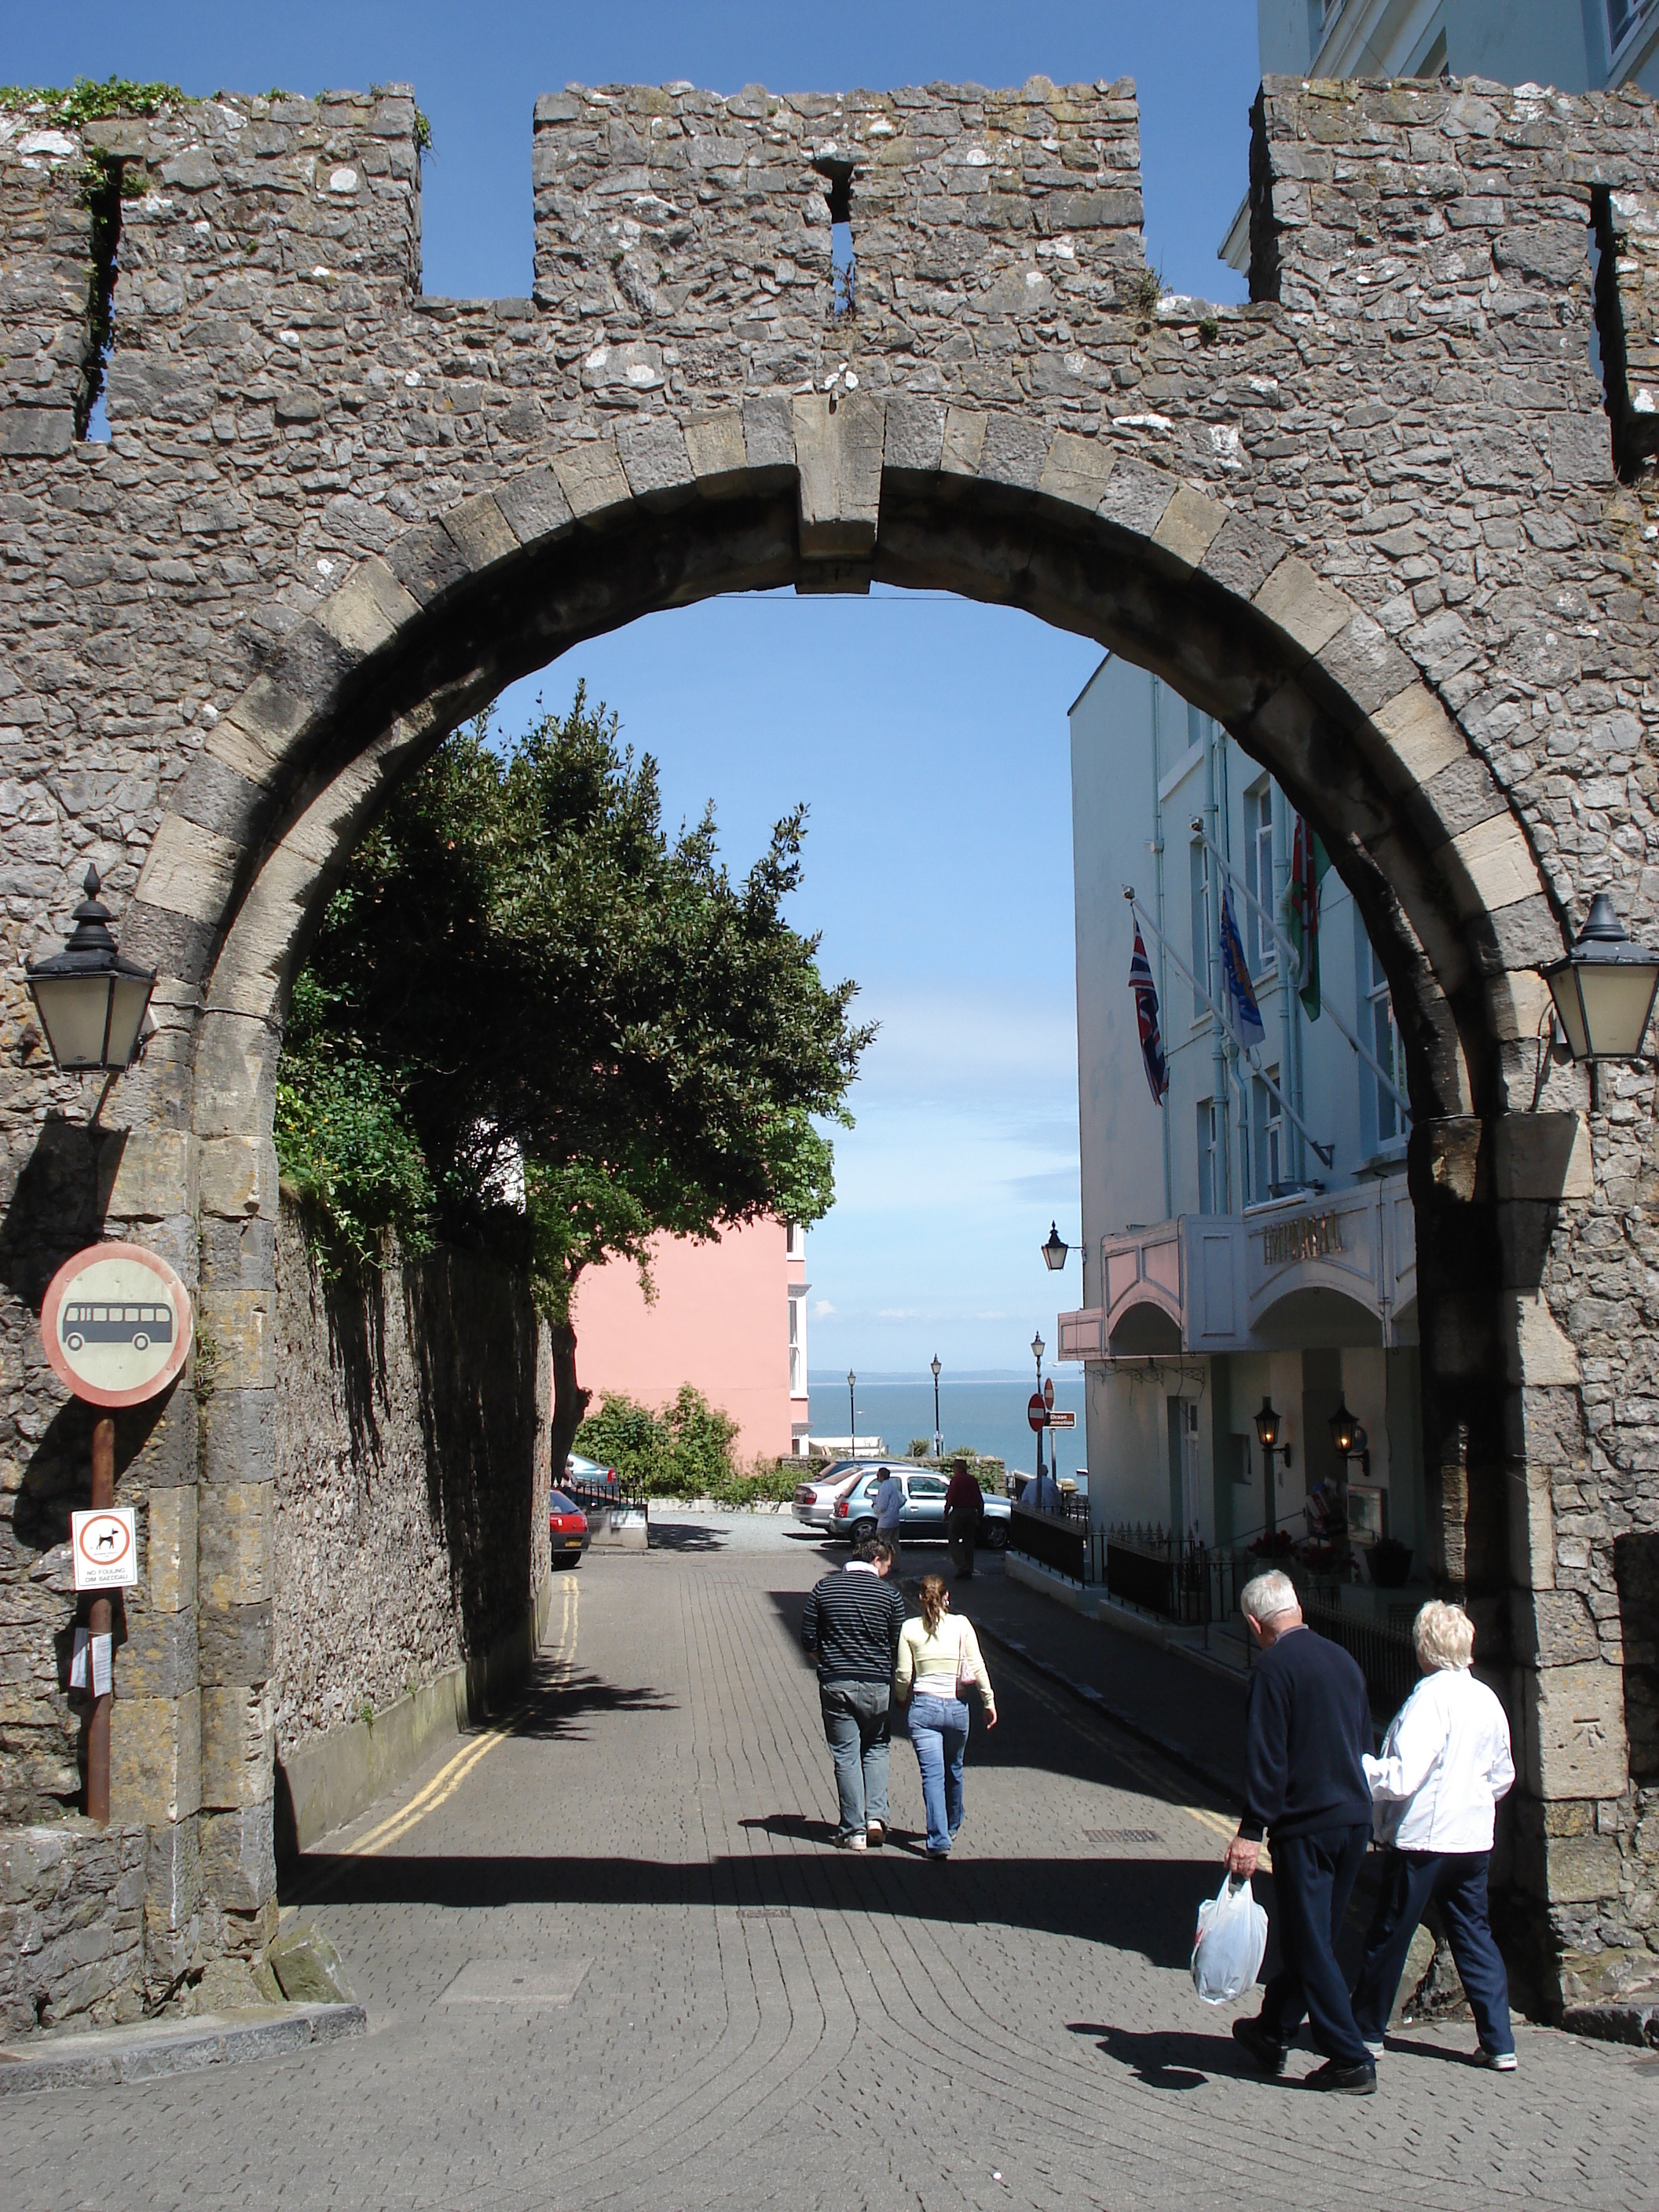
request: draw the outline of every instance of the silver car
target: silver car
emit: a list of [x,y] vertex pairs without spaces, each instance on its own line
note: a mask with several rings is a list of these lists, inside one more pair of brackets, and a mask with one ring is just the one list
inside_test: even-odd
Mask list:
[[794,1517],[804,1525],[833,1534],[840,1533],[835,1509],[862,1474],[878,1471],[882,1466],[891,1466],[899,1472],[910,1463],[861,1459],[833,1462],[814,1479],[799,1486],[795,1492],[792,1509]]
[[[854,1542],[877,1532],[873,1499],[884,1468],[903,1482],[906,1495],[899,1526],[901,1541],[945,1540],[945,1504],[949,1478],[933,1472],[890,1462],[862,1470],[834,1503],[830,1526],[834,1537]],[[980,1542],[993,1549],[1005,1548],[1008,1539],[1012,1510],[1007,1499],[983,1495]]]

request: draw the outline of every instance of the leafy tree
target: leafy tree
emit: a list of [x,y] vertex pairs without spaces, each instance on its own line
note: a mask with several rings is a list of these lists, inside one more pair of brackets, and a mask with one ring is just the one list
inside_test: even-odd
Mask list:
[[843,1103],[872,1030],[849,1020],[854,984],[825,985],[816,965],[818,940],[792,929],[782,908],[799,881],[805,809],[786,817],[741,883],[719,862],[713,810],[672,837],[664,831],[655,762],[618,747],[617,716],[591,708],[580,689],[568,716],[546,718],[507,756],[491,748],[483,719],[448,740],[361,843],[326,910],[295,993],[278,1077],[277,1146],[285,1173],[313,1203],[327,1265],[362,1266],[387,1229],[415,1246],[434,1232],[529,1265],[555,1340],[555,1466],[562,1465],[587,1401],[577,1381],[570,1298],[585,1267],[617,1255],[645,1266],[658,1232],[702,1238],[768,1213],[811,1224],[833,1201],[832,1146],[817,1122],[848,1122]]

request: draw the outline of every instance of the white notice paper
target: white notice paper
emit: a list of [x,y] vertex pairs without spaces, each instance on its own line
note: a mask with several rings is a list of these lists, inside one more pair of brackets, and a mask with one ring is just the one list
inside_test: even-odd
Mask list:
[[88,1686],[88,1663],[89,1629],[84,1626],[76,1626],[74,1632],[70,1682],[70,1688],[85,1691]]
[[98,1697],[110,1694],[112,1690],[112,1635],[96,1635],[91,1638],[92,1684],[94,1694]]

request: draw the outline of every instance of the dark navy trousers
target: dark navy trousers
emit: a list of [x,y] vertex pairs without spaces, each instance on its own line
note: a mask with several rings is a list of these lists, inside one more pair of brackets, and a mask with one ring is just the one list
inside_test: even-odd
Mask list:
[[1475,2019],[1480,2045],[1491,2056],[1515,2051],[1504,1965],[1491,1933],[1487,1898],[1488,1852],[1456,1854],[1390,1850],[1386,1854],[1382,1883],[1352,2005],[1361,2035],[1375,2042],[1382,2039],[1413,1935],[1431,1903],[1438,1907],[1461,1979]]
[[1310,2024],[1314,2042],[1326,2057],[1346,2067],[1370,2063],[1350,2002],[1346,1983],[1335,1955],[1335,1943],[1370,1837],[1370,1823],[1299,1835],[1270,1836],[1281,1967],[1266,1986],[1260,2018],[1264,2032],[1283,2045],[1293,2042],[1305,2018]]

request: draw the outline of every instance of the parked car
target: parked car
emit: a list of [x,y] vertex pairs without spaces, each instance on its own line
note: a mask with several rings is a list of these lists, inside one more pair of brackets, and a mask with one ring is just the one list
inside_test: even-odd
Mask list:
[[913,1462],[866,1458],[831,1462],[817,1478],[797,1487],[792,1509],[795,1518],[806,1525],[833,1534],[840,1534],[835,1508],[861,1474],[873,1473],[879,1480],[879,1469],[885,1465],[902,1474],[913,1466]]
[[550,1492],[550,1543],[553,1565],[578,1565],[590,1541],[591,1532],[586,1516],[570,1497],[557,1489]]
[[848,1488],[867,1462],[853,1460],[830,1462],[812,1478],[796,1487],[792,1509],[795,1518],[809,1527],[829,1528],[832,1523],[834,1504]]
[[618,1470],[580,1455],[572,1454],[566,1459],[565,1480],[571,1484],[602,1485],[615,1489],[619,1482]]
[[[908,1542],[945,1538],[945,1501],[949,1478],[930,1471],[889,1462],[884,1463],[904,1484],[906,1497],[900,1523],[900,1540]],[[833,1507],[830,1529],[835,1537],[854,1542],[876,1532],[873,1498],[881,1478],[880,1467],[861,1468]],[[990,1548],[1001,1549],[1007,1544],[1012,1510],[1007,1499],[985,1494],[980,1540]]]

